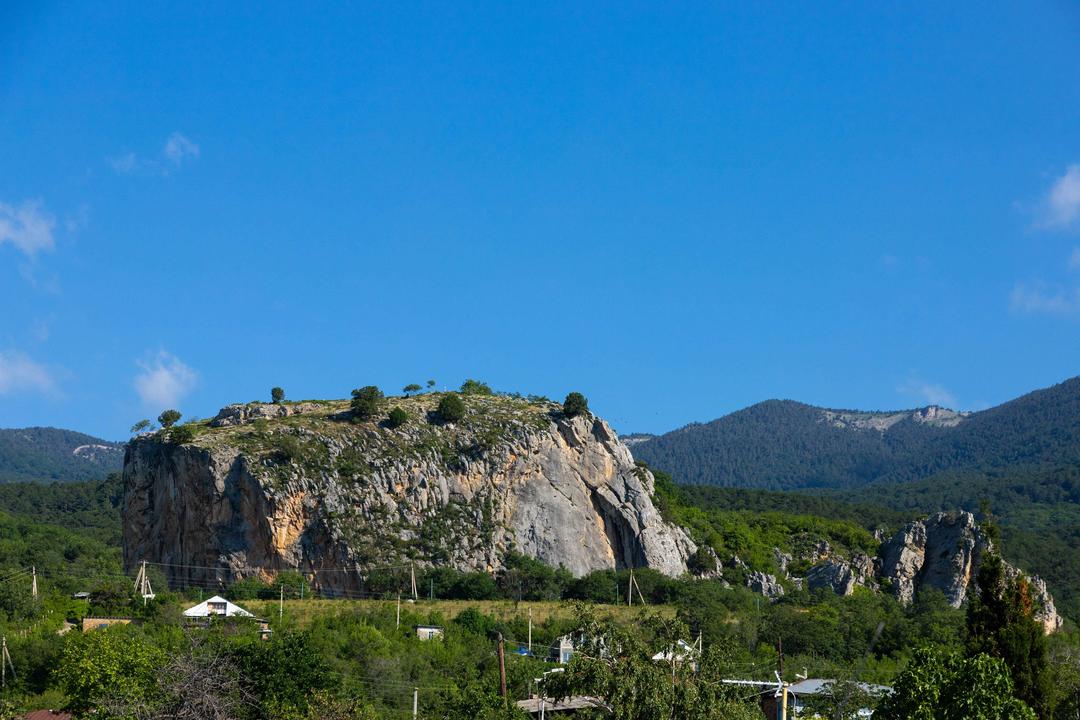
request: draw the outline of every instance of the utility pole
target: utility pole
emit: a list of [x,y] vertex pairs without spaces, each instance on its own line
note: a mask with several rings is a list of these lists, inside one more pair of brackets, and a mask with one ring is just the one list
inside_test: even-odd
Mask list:
[[15,677],[15,671],[8,649],[5,635],[2,639],[2,651],[0,651],[0,687],[6,688],[6,683],[7,669],[10,667],[13,680]]
[[140,568],[135,581],[135,589],[142,595],[144,606],[147,604],[147,600],[154,597],[147,573],[147,561],[142,561]]
[[532,610],[531,606],[528,610],[528,650],[531,657],[532,654]]
[[279,587],[280,591],[279,602],[279,621],[283,616],[283,608],[284,590],[284,586],[282,583]]
[[412,712],[412,716],[414,720],[418,717],[418,688],[414,686],[413,699]]
[[628,583],[627,602],[627,606],[632,606],[632,591],[634,579],[633,578],[633,568],[630,568],[630,574]]
[[777,642],[778,658],[778,664],[777,679],[780,686],[781,706],[781,715],[780,720],[787,720],[788,690],[788,686],[783,677],[783,669],[784,657],[782,647],[782,638],[778,638]]
[[505,661],[503,637],[500,631],[497,635],[497,651],[499,663],[500,679],[500,694],[503,699],[505,705],[507,701],[507,687]]
[[418,599],[415,570],[415,564],[410,562],[410,571],[411,589],[414,602]]
[[434,600],[433,579],[434,578],[429,578],[429,599],[433,601]]
[[400,628],[401,604],[401,595],[399,590],[397,597],[396,623],[396,628]]
[[32,566],[32,582],[31,593],[33,598],[38,598],[38,588],[36,574],[36,566]]

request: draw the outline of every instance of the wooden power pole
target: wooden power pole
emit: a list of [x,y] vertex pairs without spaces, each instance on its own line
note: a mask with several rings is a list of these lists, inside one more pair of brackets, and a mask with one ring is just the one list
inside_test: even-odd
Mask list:
[[504,700],[504,705],[506,704],[507,692],[506,670],[505,665],[504,645],[502,633],[500,631],[497,635],[497,651],[499,664],[500,678],[500,694]]

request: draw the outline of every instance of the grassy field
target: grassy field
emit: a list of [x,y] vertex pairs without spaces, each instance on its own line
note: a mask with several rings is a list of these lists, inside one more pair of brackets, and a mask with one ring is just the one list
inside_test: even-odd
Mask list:
[[[437,614],[447,621],[452,620],[466,608],[473,607],[484,613],[505,621],[527,617],[531,609],[534,623],[541,624],[550,619],[567,619],[573,616],[573,607],[570,602],[556,601],[520,602],[508,601],[422,600],[411,602],[402,600],[402,614],[417,614],[428,617]],[[349,600],[305,599],[301,600],[284,600],[284,614],[302,627],[321,616],[352,612],[370,612],[380,609],[393,611],[397,600]],[[597,609],[602,613],[611,615],[621,622],[633,622],[639,615],[641,607],[637,605],[630,607],[623,605],[597,605]],[[260,617],[276,618],[279,610],[279,602],[272,600],[251,600],[238,603]],[[672,618],[675,613],[674,606],[649,606],[648,610]]]

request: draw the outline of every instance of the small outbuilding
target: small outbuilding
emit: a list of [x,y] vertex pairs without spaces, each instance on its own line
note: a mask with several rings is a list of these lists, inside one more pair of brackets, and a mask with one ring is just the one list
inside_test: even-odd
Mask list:
[[215,596],[184,611],[183,616],[187,618],[236,617],[254,618],[253,614],[229,601],[219,596]]
[[422,641],[425,641],[435,639],[442,639],[444,634],[444,628],[440,626],[428,625],[416,625],[414,628],[418,638]]

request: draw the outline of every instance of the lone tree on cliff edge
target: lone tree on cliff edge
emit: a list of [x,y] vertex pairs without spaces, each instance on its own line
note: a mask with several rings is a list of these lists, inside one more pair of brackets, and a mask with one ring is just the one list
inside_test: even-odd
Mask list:
[[408,397],[411,393],[418,392],[422,389],[420,385],[415,383],[407,384],[403,389],[404,394]]
[[588,402],[584,395],[578,392],[571,392],[566,397],[563,404],[564,413],[569,419],[588,412]]
[[351,408],[355,419],[361,420],[375,417],[379,412],[384,396],[381,390],[376,386],[365,386],[365,387],[353,390],[352,395]]
[[285,397],[285,391],[280,387],[273,387],[271,390],[272,403],[278,404],[282,403]]
[[180,412],[174,409],[168,409],[159,414],[158,421],[162,428],[169,429],[183,416]]

